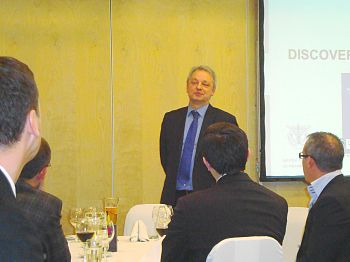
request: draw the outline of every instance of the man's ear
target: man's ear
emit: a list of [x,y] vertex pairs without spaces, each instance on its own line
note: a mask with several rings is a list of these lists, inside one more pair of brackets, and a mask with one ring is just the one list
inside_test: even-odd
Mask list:
[[38,174],[37,176],[37,180],[42,181],[43,181],[47,172],[47,167],[44,167]]
[[35,136],[40,136],[40,121],[36,111],[35,110],[31,110],[28,114],[27,117],[26,126],[27,124],[27,129],[29,133]]
[[207,161],[205,157],[203,157],[203,162],[207,168],[210,173],[213,169],[209,162]]
[[247,157],[247,162],[248,160],[251,156],[252,152],[251,152],[250,148],[248,148]]

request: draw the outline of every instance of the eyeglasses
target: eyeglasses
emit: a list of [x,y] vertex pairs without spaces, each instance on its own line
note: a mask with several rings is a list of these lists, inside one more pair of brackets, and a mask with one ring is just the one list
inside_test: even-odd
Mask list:
[[309,157],[313,158],[314,160],[313,156],[307,154],[303,154],[303,152],[300,152],[298,156],[299,156],[299,159],[305,159]]

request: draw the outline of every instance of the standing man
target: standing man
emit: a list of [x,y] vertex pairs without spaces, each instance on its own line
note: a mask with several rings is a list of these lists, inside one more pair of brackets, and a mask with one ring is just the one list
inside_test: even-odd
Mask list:
[[166,175],[160,202],[169,205],[175,206],[178,198],[195,191],[207,188],[215,184],[215,180],[210,174],[203,164],[202,159],[197,155],[196,146],[201,140],[204,132],[208,126],[214,123],[224,121],[237,125],[236,119],[233,115],[214,107],[209,104],[210,98],[214,95],[216,87],[216,78],[215,73],[209,66],[199,66],[192,68],[187,79],[187,92],[189,99],[189,106],[168,112],[164,115],[160,135],[160,157],[162,166]]
[[37,237],[37,228],[31,223],[20,209],[16,201],[16,193],[15,184],[24,165],[36,155],[40,144],[39,116],[38,107],[38,91],[35,83],[33,74],[27,66],[21,62],[13,58],[7,57],[0,57],[0,248],[0,261],[43,261],[43,255],[44,245]]
[[60,223],[61,217],[62,201],[56,197],[48,193],[41,190],[51,159],[51,150],[49,145],[46,140],[42,138],[39,150],[36,156],[25,165],[16,184],[17,196],[17,201],[21,209],[25,212],[27,216],[38,228],[38,234],[42,240],[47,244],[46,256],[48,261],[53,262],[66,262],[71,261],[70,251]]
[[308,189],[311,199],[309,206],[309,212],[302,241],[297,257],[297,262],[307,262],[311,261],[324,262],[337,262],[350,260],[350,181],[344,178],[341,171],[344,154],[344,150],[343,145],[339,138],[333,134],[324,132],[317,132],[309,135],[303,149],[299,156],[302,160],[305,181],[309,184]]
[[217,183],[210,188],[193,193],[179,199],[177,204],[165,238],[162,243],[161,262],[188,262],[192,261],[204,262],[212,248],[223,239],[234,237],[261,236],[269,236],[276,239],[281,245],[285,234],[288,208],[287,203],[282,197],[251,180],[244,171],[248,155],[248,141],[245,133],[238,127],[229,123],[222,122],[211,125],[206,130],[199,149],[200,157]]

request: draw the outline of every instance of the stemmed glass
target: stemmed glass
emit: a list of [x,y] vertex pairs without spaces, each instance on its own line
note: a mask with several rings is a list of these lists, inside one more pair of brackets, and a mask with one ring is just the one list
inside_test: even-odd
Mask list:
[[76,224],[76,234],[80,241],[83,242],[84,246],[84,259],[86,256],[86,241],[92,238],[95,233],[94,226],[92,220],[89,218],[85,217],[78,220]]
[[166,232],[168,228],[168,224],[170,223],[173,212],[172,206],[168,205],[158,205],[154,207],[152,213],[152,218],[156,229],[158,233],[161,237],[166,234]]
[[73,207],[75,208],[71,208],[70,213],[70,220],[69,220],[73,227],[74,227],[74,231],[76,231],[76,225],[78,221],[82,218],[83,218],[83,212],[81,208]]
[[115,233],[114,226],[112,221],[107,219],[106,213],[102,211],[103,212],[97,212],[97,215],[95,220],[96,234],[97,236],[101,241],[104,256],[107,260],[107,252],[109,248],[109,244],[113,238]]

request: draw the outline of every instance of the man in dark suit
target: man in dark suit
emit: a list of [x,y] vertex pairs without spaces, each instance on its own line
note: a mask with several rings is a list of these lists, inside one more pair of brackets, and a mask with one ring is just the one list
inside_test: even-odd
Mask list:
[[38,91],[35,83],[33,74],[29,68],[21,62],[13,58],[7,57],[0,57],[0,248],[0,261],[43,261],[43,252],[45,244],[40,242],[36,235],[37,227],[29,221],[23,212],[18,207],[16,200],[16,195],[15,184],[22,169],[25,164],[34,157],[38,150],[40,143],[40,135],[38,109]]
[[[236,119],[233,115],[214,107],[209,104],[209,100],[214,93],[216,88],[216,78],[215,73],[209,66],[199,66],[192,68],[187,79],[187,92],[189,99],[189,106],[168,112],[164,116],[161,128],[160,137],[160,157],[162,166],[166,175],[161,198],[161,203],[167,204],[175,206],[178,198],[194,191],[208,188],[213,185],[215,181],[205,167],[196,150],[196,145],[201,141],[204,132],[208,126],[214,123],[224,121],[237,125]],[[194,136],[194,144],[189,150],[189,154],[184,153],[186,146],[186,140],[193,124],[196,121]],[[196,112],[196,117],[193,112]]]
[[344,150],[343,145],[339,138],[333,134],[324,132],[317,132],[308,136],[302,152],[298,155],[302,160],[305,181],[310,184],[308,188],[311,199],[309,206],[310,208],[301,245],[297,257],[297,261],[302,262],[306,261],[331,262],[350,261],[350,181],[344,178],[341,171],[344,154]]
[[42,137],[39,151],[35,157],[25,165],[16,184],[17,196],[17,201],[20,207],[31,221],[37,225],[39,235],[47,245],[46,256],[48,261],[53,261],[62,262],[71,260],[70,254],[67,242],[64,235],[60,221],[61,217],[62,201],[56,197],[48,193],[41,190],[51,159],[51,150],[49,145],[46,140]]
[[196,192],[180,198],[177,204],[165,238],[162,243],[162,262],[179,261],[188,262],[192,261],[199,262],[205,261],[211,249],[219,242],[224,239],[234,237],[259,236],[269,236],[276,239],[281,245],[285,234],[288,208],[285,199],[251,180],[244,171],[248,155],[248,143],[246,135],[239,127],[228,123],[223,122],[210,125],[205,133],[199,149],[201,153],[201,157],[205,165],[216,181],[216,185],[208,189]]

